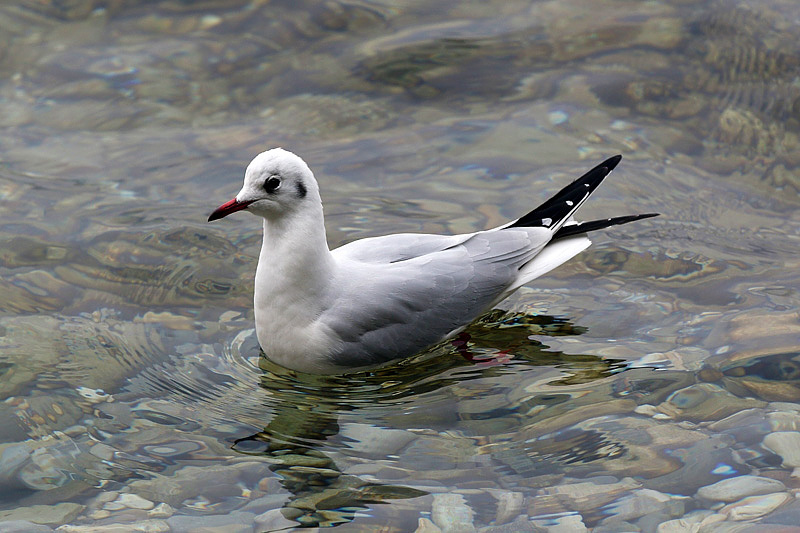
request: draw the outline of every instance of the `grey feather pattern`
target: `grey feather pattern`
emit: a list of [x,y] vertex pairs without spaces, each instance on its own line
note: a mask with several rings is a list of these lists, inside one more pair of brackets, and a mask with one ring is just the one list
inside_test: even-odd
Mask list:
[[[517,284],[521,268],[545,247],[553,233],[547,228],[514,228],[454,236],[403,234],[357,241],[357,246],[348,245],[333,251],[341,267],[336,280],[337,292],[348,294],[350,298],[335,298],[333,307],[321,317],[344,343],[332,359],[334,364],[345,366],[381,363],[395,358],[397,353],[417,352],[455,333],[505,296],[507,288]],[[358,279],[352,279],[347,272],[359,271]]]

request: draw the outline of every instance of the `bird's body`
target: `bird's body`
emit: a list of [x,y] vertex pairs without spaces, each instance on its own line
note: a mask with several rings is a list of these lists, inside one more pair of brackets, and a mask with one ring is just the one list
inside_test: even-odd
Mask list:
[[247,168],[244,187],[236,197],[213,212],[210,221],[244,208],[264,218],[264,236],[256,273],[254,305],[257,337],[266,356],[280,365],[305,372],[336,373],[410,356],[455,334],[516,289],[565,262],[591,244],[584,232],[655,215],[636,215],[580,224],[572,221],[572,215],[621,158],[611,158],[520,219],[494,229],[460,235],[396,234],[359,240],[330,251],[326,240],[321,200],[316,180],[302,159],[282,149],[272,149],[257,156]]

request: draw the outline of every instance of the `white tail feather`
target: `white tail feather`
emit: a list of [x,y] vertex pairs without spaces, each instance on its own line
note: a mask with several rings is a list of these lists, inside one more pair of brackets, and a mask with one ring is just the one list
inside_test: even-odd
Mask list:
[[523,285],[533,280],[558,267],[585,249],[590,246],[591,242],[586,235],[577,235],[572,237],[566,238],[551,242],[531,261],[522,268],[516,283],[509,289],[508,293],[512,292]]

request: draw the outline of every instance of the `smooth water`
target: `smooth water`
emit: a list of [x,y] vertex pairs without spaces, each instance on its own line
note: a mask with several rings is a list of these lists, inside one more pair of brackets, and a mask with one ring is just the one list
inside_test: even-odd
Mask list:
[[[800,236],[800,84],[800,6],[790,0],[743,1],[331,2],[79,0],[67,2],[29,0],[0,6],[0,495],[0,529],[82,531],[268,531],[302,526],[387,531],[764,531],[797,525],[800,457]],[[206,215],[238,191],[247,161],[273,145],[301,154],[320,180],[330,246],[390,232],[465,232],[490,227],[521,215],[603,158],[621,152],[625,160],[580,212],[587,219],[654,210],[663,216],[597,233],[589,250],[517,293],[468,329],[468,337],[376,371],[329,377],[296,374],[261,359],[252,324],[252,280],[261,236],[257,218],[241,213],[209,226]]]

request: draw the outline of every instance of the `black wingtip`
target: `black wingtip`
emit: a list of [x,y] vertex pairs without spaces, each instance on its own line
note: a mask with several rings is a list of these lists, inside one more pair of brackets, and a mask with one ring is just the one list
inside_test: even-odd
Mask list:
[[661,215],[658,213],[648,213],[644,214],[629,215],[585,222],[581,222],[562,226],[553,236],[553,240],[555,240],[571,236],[607,228],[612,226],[624,224]]
[[555,228],[559,227],[594,191],[618,164],[622,160],[622,155],[615,155],[602,162],[565,187],[538,207],[511,224],[509,227],[526,227],[541,226]]
[[619,164],[622,159],[622,155],[619,154],[607,159],[600,165],[608,169],[608,172],[612,171]]

